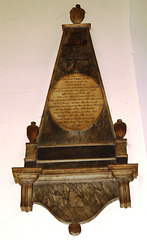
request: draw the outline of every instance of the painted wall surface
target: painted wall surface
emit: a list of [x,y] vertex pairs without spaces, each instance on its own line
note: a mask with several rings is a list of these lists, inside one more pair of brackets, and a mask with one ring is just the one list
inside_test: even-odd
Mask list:
[[147,126],[146,122],[147,110],[146,106],[147,100],[147,96],[146,92],[147,88],[147,40],[147,25],[146,27],[147,19],[147,2],[146,0],[142,0],[140,4],[140,0],[131,0],[130,3],[130,27],[132,44],[133,54],[135,69],[135,73],[137,82],[137,86],[138,92],[141,111],[142,117],[143,127],[146,145],[147,145]]
[[[20,211],[20,186],[15,184],[13,179],[11,167],[23,167],[23,162],[25,151],[26,133],[26,128],[33,119],[39,125],[56,57],[62,34],[62,30],[61,25],[70,23],[69,16],[69,11],[78,1],[72,0],[55,1],[43,0],[0,0],[0,101],[1,105],[0,112],[0,144],[1,148],[0,155],[0,167],[1,171],[0,176],[0,240],[6,240],[11,238],[21,240],[25,239],[29,240],[36,239],[74,239],[69,234],[67,230],[68,226],[60,223],[43,207],[36,205],[33,206],[33,212],[25,213]],[[147,213],[146,201],[147,193],[146,155],[145,148],[143,130],[146,116],[146,83],[145,79],[146,73],[146,54],[145,57],[147,30],[143,21],[146,19],[146,1],[128,0],[90,0],[92,1],[79,0],[78,3],[86,10],[86,16],[84,22],[92,23],[91,35],[106,92],[113,121],[114,123],[120,117],[127,123],[128,129],[127,133],[128,145],[129,163],[139,163],[139,178],[131,183],[132,208],[128,209],[120,209],[118,200],[111,204],[104,209],[99,216],[89,223],[82,225],[82,234],[75,238],[83,240],[103,238],[114,239],[146,239],[146,222],[145,217]],[[140,110],[139,102],[141,104],[142,122]],[[141,66],[137,64],[141,61]]]

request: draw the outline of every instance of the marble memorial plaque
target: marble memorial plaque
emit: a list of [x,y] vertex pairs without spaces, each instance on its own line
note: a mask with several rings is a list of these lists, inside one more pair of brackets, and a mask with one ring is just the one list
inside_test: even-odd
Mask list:
[[88,76],[79,73],[75,73],[66,76],[59,80],[50,92],[49,99],[49,110],[55,122],[61,127],[67,130],[72,131],[81,131],[89,128],[95,123],[102,111],[104,103],[104,100],[101,88],[96,82],[95,80]]

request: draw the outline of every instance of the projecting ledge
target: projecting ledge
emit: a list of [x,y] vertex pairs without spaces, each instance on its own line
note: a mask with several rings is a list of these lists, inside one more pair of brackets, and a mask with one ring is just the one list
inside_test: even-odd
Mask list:
[[86,28],[91,29],[91,24],[89,23],[84,23],[82,24],[64,24],[62,25],[62,29],[69,28]]
[[138,164],[116,164],[114,165],[108,165],[108,167],[86,168],[81,168],[59,169],[53,169],[31,168],[13,168],[12,170],[15,181],[15,182],[20,184],[25,183],[44,183],[48,181],[51,182],[60,182],[58,181],[67,182],[86,182],[96,181],[109,180],[117,180],[118,182],[126,178],[129,182],[134,180],[134,178],[136,178],[138,174]]

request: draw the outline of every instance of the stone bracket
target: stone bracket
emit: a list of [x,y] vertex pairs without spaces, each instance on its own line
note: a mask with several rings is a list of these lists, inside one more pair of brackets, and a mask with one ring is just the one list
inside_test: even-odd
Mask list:
[[128,179],[122,179],[124,180],[119,180],[118,183],[119,189],[119,193],[120,207],[122,208],[126,208],[131,207],[131,203],[130,192],[129,182]]
[[110,165],[109,168],[111,171],[113,175],[117,180],[118,181],[119,193],[120,207],[122,208],[126,208],[131,207],[130,187],[129,185],[130,181],[132,181],[137,177],[138,173],[138,164],[121,164],[119,165]]
[[33,202],[32,198],[33,194],[33,184],[37,179],[41,171],[41,168],[13,168],[12,170],[15,182],[20,184],[21,186],[21,205],[20,203],[21,209],[22,211],[26,211],[27,212],[32,211]]
[[33,201],[32,202],[33,190],[33,184],[31,183],[24,183],[26,184],[21,184],[21,208],[22,211],[26,211],[27,212],[32,211]]

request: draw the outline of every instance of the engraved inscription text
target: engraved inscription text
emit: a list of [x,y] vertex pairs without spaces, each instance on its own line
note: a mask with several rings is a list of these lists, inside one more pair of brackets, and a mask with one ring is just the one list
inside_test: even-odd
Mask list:
[[98,118],[101,112],[103,107],[104,101],[103,95],[101,89],[97,83],[93,79],[88,76],[79,73],[75,73],[66,76],[59,80],[50,92],[49,99],[49,110],[55,122],[59,124],[59,126],[67,130],[84,130],[92,126]]

